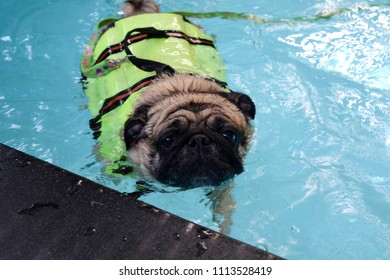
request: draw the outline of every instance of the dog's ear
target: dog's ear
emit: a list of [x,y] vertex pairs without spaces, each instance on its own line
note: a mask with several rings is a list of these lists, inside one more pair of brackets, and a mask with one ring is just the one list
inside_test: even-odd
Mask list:
[[256,108],[254,103],[251,98],[247,95],[242,93],[235,92],[231,91],[233,92],[225,93],[220,93],[221,96],[227,99],[231,102],[237,106],[247,119],[252,119],[252,121],[255,117],[256,112]]
[[124,132],[123,134],[127,150],[135,143],[140,139],[142,138],[142,135],[143,129],[147,121],[147,116],[150,106],[145,105],[137,108],[131,116],[126,122],[124,128]]

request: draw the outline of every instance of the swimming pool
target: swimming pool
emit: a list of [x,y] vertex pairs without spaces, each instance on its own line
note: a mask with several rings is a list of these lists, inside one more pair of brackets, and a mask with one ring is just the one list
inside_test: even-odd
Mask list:
[[[203,26],[207,32],[216,36],[217,47],[227,66],[229,85],[233,89],[251,94],[258,110],[254,125],[256,132],[245,166],[246,171],[235,178],[235,186],[227,200],[231,206],[231,226],[228,235],[289,259],[390,259],[390,50],[390,3],[385,1],[295,1],[251,1],[160,1],[162,11],[182,10],[202,12],[227,11],[255,15],[265,20],[245,19],[232,15],[227,17],[193,18],[194,22]],[[87,101],[79,83],[79,63],[84,44],[88,40],[97,21],[103,17],[115,15],[122,1],[114,0],[81,1],[1,1],[0,56],[0,142],[6,144],[122,192],[135,191],[136,179],[110,178],[101,173],[104,163],[96,157],[96,145],[88,126],[90,115],[86,107]],[[197,188],[185,191],[170,189],[166,193],[154,192],[144,195],[140,199],[182,217],[217,230],[222,217],[215,208],[224,202],[213,199],[208,188]]]

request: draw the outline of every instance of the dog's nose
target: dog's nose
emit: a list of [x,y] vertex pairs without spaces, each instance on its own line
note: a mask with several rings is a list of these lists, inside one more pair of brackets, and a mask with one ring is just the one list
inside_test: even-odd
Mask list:
[[195,148],[198,147],[206,146],[210,144],[210,140],[206,135],[202,134],[194,134],[196,135],[192,135],[188,142],[188,146]]

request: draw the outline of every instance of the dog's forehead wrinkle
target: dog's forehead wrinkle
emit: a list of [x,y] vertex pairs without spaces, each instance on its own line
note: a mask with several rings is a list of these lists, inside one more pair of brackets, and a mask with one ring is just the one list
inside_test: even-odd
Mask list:
[[[186,108],[181,108],[176,104],[171,105],[172,108],[169,107],[159,114],[152,115],[149,122],[152,129],[153,125],[156,128],[162,126],[163,123],[169,122],[174,119],[182,118],[186,120],[189,124],[194,124],[196,127],[203,124],[207,126],[212,122],[216,121],[216,112],[218,112],[219,119],[223,119],[227,122],[230,122],[234,125],[239,129],[244,129],[246,124],[244,118],[239,118],[235,117],[234,111],[226,108],[223,108],[218,105],[212,104],[208,105],[200,111],[193,111],[184,106]],[[157,134],[157,131],[152,132]]]
[[206,124],[209,120],[214,118],[216,110],[215,108],[204,108],[203,110],[199,111],[194,111],[184,108],[182,108],[170,114],[165,121],[165,122],[170,121],[176,119],[183,119],[190,124],[194,124],[197,125],[202,124]]

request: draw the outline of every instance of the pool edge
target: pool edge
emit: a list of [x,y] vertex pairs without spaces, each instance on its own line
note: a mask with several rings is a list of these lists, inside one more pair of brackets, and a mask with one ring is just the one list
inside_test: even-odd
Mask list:
[[146,259],[254,259],[265,260],[282,259],[275,255],[188,221],[150,205],[134,199],[65,170],[7,146],[0,144],[0,248],[0,259]]

